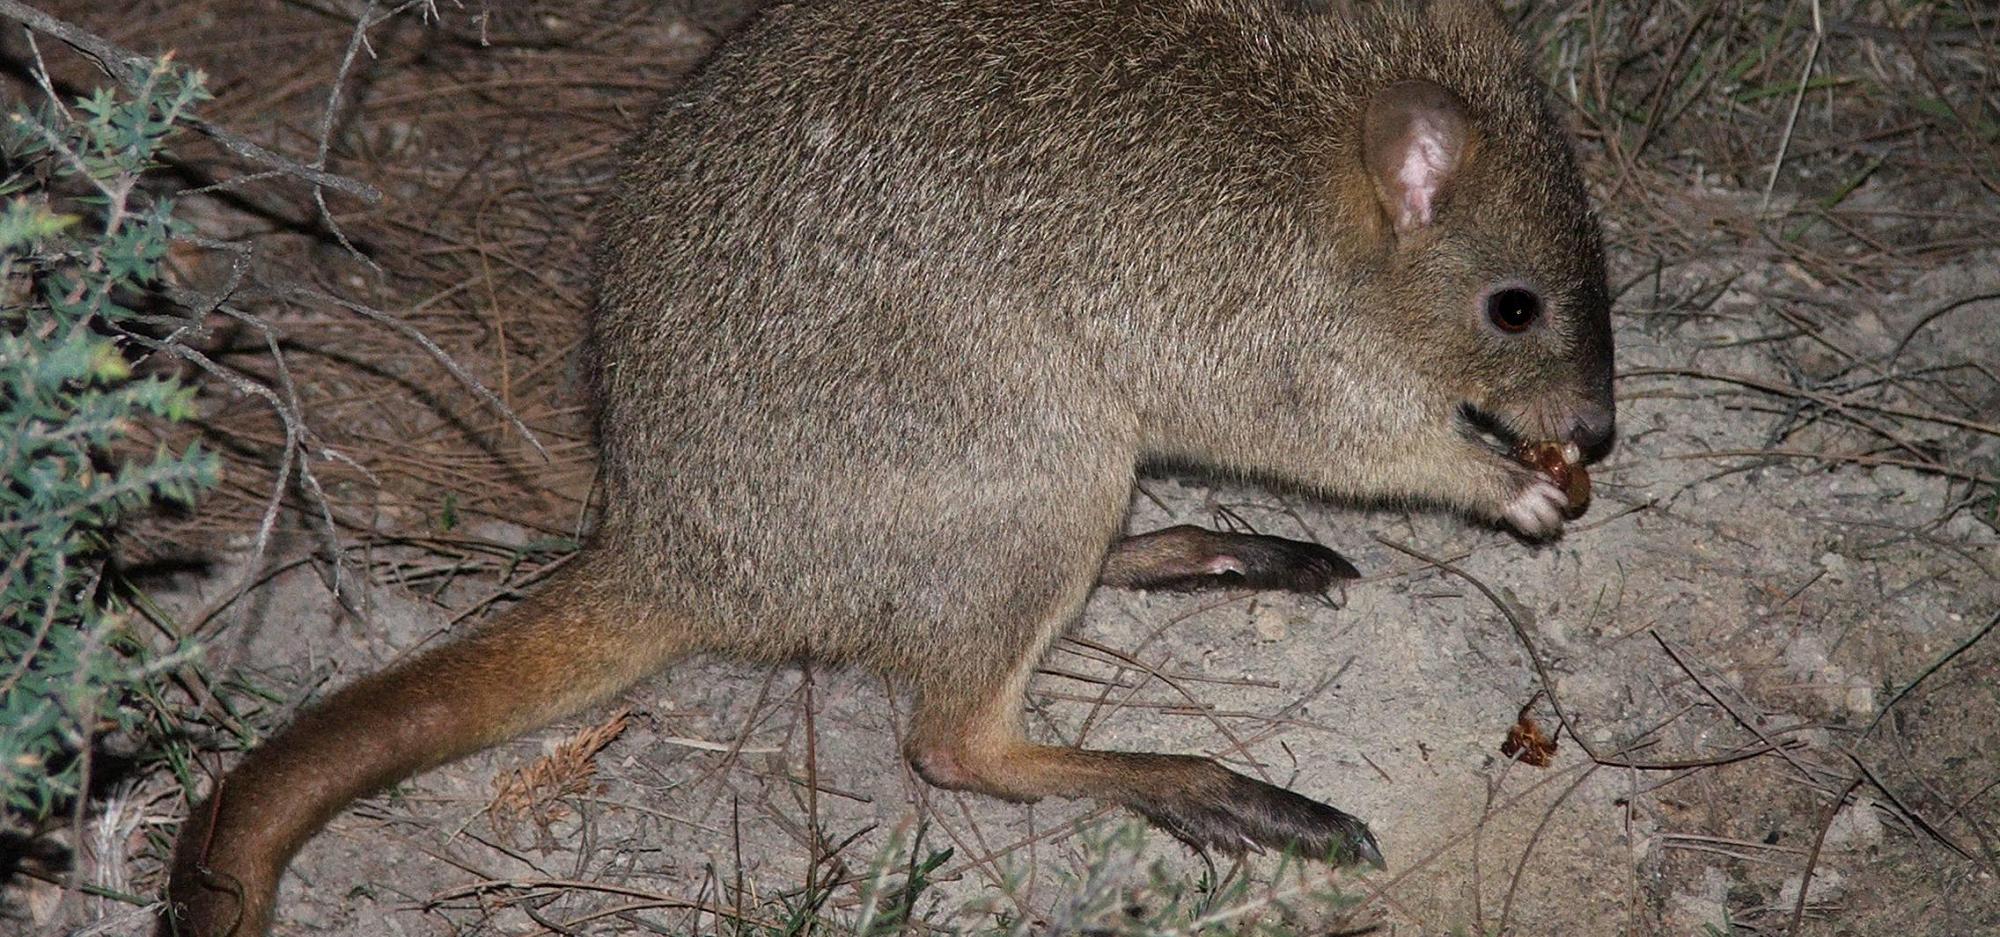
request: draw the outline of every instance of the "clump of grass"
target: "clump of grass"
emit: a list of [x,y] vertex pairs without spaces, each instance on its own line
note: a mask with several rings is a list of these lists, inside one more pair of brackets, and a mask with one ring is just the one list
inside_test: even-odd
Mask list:
[[[850,882],[831,882],[813,894],[772,899],[762,912],[745,911],[737,920],[738,933],[755,937],[803,937],[810,934],[874,937],[910,933],[966,935],[970,937],[1206,937],[1298,934],[1302,928],[1318,933],[1342,933],[1359,900],[1339,887],[1337,872],[1285,858],[1264,878],[1249,874],[1242,865],[1220,876],[1213,864],[1148,860],[1144,848],[1159,834],[1136,822],[1078,833],[1078,867],[1055,882],[1054,901],[1030,915],[1020,913],[1023,873],[1002,863],[998,894],[954,904],[936,893],[935,872],[953,857],[953,849],[925,849],[926,827],[920,822],[909,836],[898,830],[865,874]],[[851,896],[842,909],[838,896]]]
[[531,822],[543,833],[566,813],[561,798],[587,794],[597,786],[596,756],[627,729],[631,714],[628,708],[619,710],[600,723],[584,728],[556,746],[553,751],[523,768],[501,774],[493,781],[494,795],[486,810],[496,831],[507,838],[524,822]]

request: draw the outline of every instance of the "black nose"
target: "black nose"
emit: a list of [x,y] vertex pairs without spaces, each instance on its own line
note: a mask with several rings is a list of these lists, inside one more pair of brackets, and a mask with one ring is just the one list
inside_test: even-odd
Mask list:
[[1575,413],[1569,437],[1584,453],[1587,460],[1595,460],[1604,456],[1610,450],[1616,435],[1614,413],[1609,407],[1585,406]]

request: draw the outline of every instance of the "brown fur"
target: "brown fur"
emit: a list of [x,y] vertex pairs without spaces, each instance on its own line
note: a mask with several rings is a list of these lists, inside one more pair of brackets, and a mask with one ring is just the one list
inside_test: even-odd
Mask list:
[[[1159,459],[1284,480],[1339,497],[1431,503],[1549,535],[1560,526],[1553,487],[1467,430],[1468,407],[1517,437],[1604,443],[1611,432],[1611,343],[1599,237],[1566,143],[1520,47],[1482,0],[1337,5],[1215,0],[851,0],[777,6],[724,46],[635,143],[606,206],[586,370],[598,407],[606,506],[593,542],[570,573],[472,638],[347,687],[256,752],[194,810],[177,847],[170,895],[184,934],[262,933],[281,869],[304,839],[351,798],[587,705],[690,652],[851,663],[891,675],[916,697],[908,757],[934,783],[1016,799],[1089,796],[1127,805],[1196,845],[1378,859],[1365,826],[1335,809],[1186,756],[1083,751],[1032,744],[1019,717],[1027,676],[1051,640],[1076,618],[1101,571],[1129,583],[1202,558],[1198,551],[1148,561],[1144,544],[1112,552],[1138,466]],[[1429,223],[1398,224],[1395,142],[1422,127],[1445,128],[1446,181],[1424,201]],[[1501,335],[1483,321],[1479,297],[1501,282],[1530,283],[1547,301],[1546,320],[1522,335]]]

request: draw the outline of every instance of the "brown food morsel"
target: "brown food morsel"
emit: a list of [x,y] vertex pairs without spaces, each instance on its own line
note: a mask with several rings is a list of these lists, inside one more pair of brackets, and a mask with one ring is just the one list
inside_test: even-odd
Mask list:
[[1558,747],[1557,742],[1544,733],[1535,719],[1524,709],[1518,716],[1515,724],[1511,726],[1499,749],[1503,755],[1536,767],[1547,767]]
[[1525,443],[1516,450],[1516,458],[1539,469],[1564,490],[1568,500],[1567,517],[1578,518],[1587,511],[1592,497],[1590,480],[1586,467],[1579,461],[1570,461],[1566,454],[1567,445],[1557,442]]

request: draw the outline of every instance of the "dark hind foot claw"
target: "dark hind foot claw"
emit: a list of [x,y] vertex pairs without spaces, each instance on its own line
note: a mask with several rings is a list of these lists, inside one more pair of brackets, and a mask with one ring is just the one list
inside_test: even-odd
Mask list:
[[1366,863],[1378,869],[1386,868],[1378,844],[1364,822],[1344,812],[1296,793],[1215,767],[1220,783],[1206,784],[1199,796],[1184,795],[1128,804],[1153,823],[1196,850],[1212,851],[1234,856],[1271,849],[1288,851],[1304,858],[1324,860],[1339,865]]
[[1324,593],[1340,581],[1360,577],[1357,569],[1338,553],[1318,544],[1266,535],[1213,531],[1187,524],[1126,538],[1115,545],[1107,558],[1101,581],[1113,587],[1186,590],[1217,587],[1288,591],[1311,594]]

